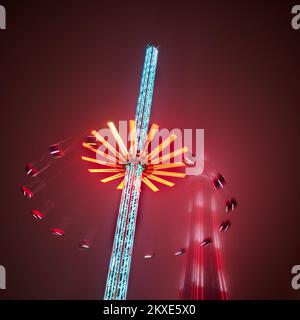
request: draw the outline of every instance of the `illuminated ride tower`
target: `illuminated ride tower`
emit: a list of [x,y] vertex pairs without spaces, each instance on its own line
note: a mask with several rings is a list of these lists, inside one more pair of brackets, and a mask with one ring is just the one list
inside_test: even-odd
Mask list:
[[[97,166],[88,169],[89,172],[109,175],[99,180],[104,183],[121,179],[117,187],[122,192],[114,240],[111,255],[105,291],[104,300],[126,300],[139,200],[142,182],[154,192],[158,191],[157,183],[170,187],[174,186],[173,182],[165,179],[167,177],[184,178],[186,174],[182,172],[169,171],[169,169],[180,168],[193,165],[192,153],[180,143],[173,146],[173,151],[169,148],[174,141],[178,142],[176,134],[171,132],[160,144],[160,133],[155,146],[154,139],[158,136],[159,126],[153,123],[148,132],[158,53],[157,47],[147,46],[146,53],[136,111],[135,120],[130,120],[129,144],[123,139],[112,122],[107,123],[114,139],[115,147],[110,143],[109,136],[102,136],[102,131],[93,130],[90,135],[86,136],[82,145],[92,156],[82,156],[82,160]],[[196,184],[190,193],[191,198],[189,211],[190,225],[186,247],[175,253],[175,255],[182,255],[186,252],[186,266],[181,286],[180,297],[184,299],[224,299],[228,298],[221,257],[219,232],[227,231],[231,225],[231,212],[237,207],[237,202],[230,194],[221,196],[220,192],[226,183],[225,178],[221,175],[212,175],[207,173],[196,179]],[[24,196],[30,199],[45,187],[44,181],[37,176],[51,166],[57,158],[61,158],[70,151],[70,147],[65,149],[61,146],[68,138],[49,147],[50,160],[43,156],[41,160],[37,161],[38,167],[30,163],[25,166],[26,175],[29,179],[21,189]],[[43,221],[53,205],[45,198],[40,211],[35,208],[31,211],[34,218]],[[219,201],[207,191],[206,186],[198,183],[204,178],[211,183],[218,192],[220,197],[226,197],[220,210],[217,205]],[[87,237],[79,242],[79,249],[89,249],[92,243]],[[66,231],[56,227],[51,229],[51,233],[56,237],[62,237]],[[220,225],[217,220],[223,216],[223,220]],[[207,198],[212,200],[207,203]]]
[[[89,157],[83,156],[82,159],[89,162],[95,163],[101,166],[107,166],[111,168],[107,169],[88,169],[93,173],[112,173],[114,174],[99,181],[104,183],[121,178],[123,179],[116,189],[122,189],[122,192],[116,228],[106,284],[104,300],[122,300],[126,299],[135,231],[139,200],[141,189],[141,182],[145,183],[154,193],[160,189],[151,181],[157,182],[172,187],[174,183],[163,178],[160,176],[174,177],[181,178],[185,177],[185,173],[168,171],[164,169],[184,167],[186,165],[182,161],[170,163],[170,159],[177,159],[189,150],[184,146],[162,156],[162,151],[168,147],[177,137],[174,133],[170,134],[164,141],[148,153],[148,150],[155,135],[158,131],[159,126],[153,123],[148,133],[155,76],[157,63],[158,51],[156,47],[152,46],[148,46],[146,51],[139,94],[136,111],[135,120],[130,120],[130,148],[127,147],[113,123],[109,121],[108,125],[117,144],[119,152],[98,132],[94,130],[91,133],[97,142],[95,143],[83,143],[83,146],[97,154],[97,159]],[[110,156],[99,149],[94,148],[92,144],[102,143],[115,157],[114,159]],[[118,159],[117,164],[114,160]]]
[[[134,156],[132,160],[128,164],[126,170],[117,223],[107,279],[104,299],[113,300],[122,300],[126,299],[133,246],[136,222],[141,186],[143,167],[141,163],[136,163]],[[158,51],[154,46],[147,47],[140,88],[135,118],[135,129],[136,133],[135,142],[137,155],[141,152],[147,137],[150,117],[154,83],[157,63]]]

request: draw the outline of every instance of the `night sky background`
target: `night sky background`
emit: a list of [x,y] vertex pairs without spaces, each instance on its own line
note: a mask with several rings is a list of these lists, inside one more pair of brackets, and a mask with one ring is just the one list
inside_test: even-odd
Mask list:
[[[228,178],[228,185],[239,203],[232,228],[221,238],[224,267],[230,299],[300,299],[300,292],[291,288],[291,266],[300,263],[299,135],[300,71],[300,30],[296,31],[291,28],[291,8],[297,1],[95,1],[0,1],[7,9],[7,30],[0,30],[1,177],[0,246],[0,263],[7,269],[7,290],[0,290],[0,298],[17,299],[101,299],[103,295],[119,202],[120,192],[115,189],[116,183],[107,185],[99,183],[97,177],[87,173],[87,165],[80,160],[81,150],[74,149],[72,155],[57,161],[45,175],[46,186],[39,196],[55,204],[46,222],[38,222],[32,218],[29,211],[41,201],[24,199],[20,191],[25,174],[23,166],[47,153],[49,144],[68,138],[76,139],[89,130],[103,128],[108,121],[128,120],[134,117],[145,47],[149,42],[160,47],[151,119],[164,128],[205,128],[205,154],[210,164]],[[187,226],[187,203],[189,178],[170,189],[166,187],[156,194],[144,188],[141,199],[129,287],[128,299],[178,299],[179,285],[184,265],[184,257],[175,257],[173,253],[185,245]],[[93,236],[93,245],[90,251],[78,251],[77,246],[84,229]],[[63,225],[67,232],[63,239],[54,239],[48,228]],[[150,250],[156,253],[155,259],[146,262],[142,256]]]

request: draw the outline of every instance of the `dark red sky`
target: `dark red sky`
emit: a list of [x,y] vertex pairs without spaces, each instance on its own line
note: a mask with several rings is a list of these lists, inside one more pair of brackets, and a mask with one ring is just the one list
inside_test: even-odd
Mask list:
[[[288,1],[196,1],[138,1],[11,1],[0,1],[7,8],[7,30],[0,30],[0,92],[2,149],[1,166],[2,170],[0,228],[0,264],[6,266],[8,290],[0,292],[0,297],[20,299],[100,299],[103,294],[120,194],[110,185],[103,185],[86,172],[86,167],[79,159],[80,149],[71,160],[63,159],[48,175],[49,179],[58,169],[63,169],[41,194],[56,204],[47,223],[38,224],[29,214],[34,202],[26,201],[20,193],[26,163],[38,158],[46,152],[49,144],[66,137],[77,137],[90,128],[102,128],[108,120],[125,120],[133,118],[146,44],[150,42],[160,47],[151,120],[166,128],[205,128],[205,153],[212,166],[228,177],[230,188],[240,204],[232,228],[222,240],[225,271],[231,299],[300,298],[300,291],[293,291],[290,286],[292,265],[300,264],[299,166],[300,32],[293,30],[290,25],[292,4]],[[173,252],[184,245],[186,236],[188,180],[170,190],[166,188],[154,195],[146,190],[142,196],[128,299],[177,299],[184,259],[175,259]],[[89,252],[78,251],[76,246],[84,228],[95,232],[94,245]],[[53,239],[49,234],[49,228],[66,222],[67,233],[64,239]],[[157,257],[146,264],[142,257],[147,250],[153,250]]]

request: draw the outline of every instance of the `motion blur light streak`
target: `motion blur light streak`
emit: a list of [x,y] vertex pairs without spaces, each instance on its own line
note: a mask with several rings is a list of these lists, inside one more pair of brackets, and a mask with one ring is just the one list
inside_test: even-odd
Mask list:
[[32,191],[27,188],[26,186],[22,186],[21,188],[22,194],[23,192],[24,197],[31,199],[33,196],[34,195]]
[[111,130],[113,135],[119,146],[124,156],[128,156],[128,151],[124,144],[124,143],[117,130],[113,122],[109,122],[108,125]]
[[29,199],[33,198],[33,197],[45,187],[45,185],[44,181],[40,180],[35,174],[34,178],[33,176],[27,176],[27,178],[21,188],[21,191],[24,196],[25,197]]
[[233,211],[237,206],[237,201],[233,198],[229,199],[231,200],[226,201],[225,209],[227,213],[228,212]]
[[149,180],[147,177],[143,177],[142,180],[151,190],[155,192],[159,191],[159,189],[150,181]]
[[107,178],[105,178],[100,180],[101,182],[106,183],[119,178],[124,176],[124,173],[120,173],[116,174]]
[[154,175],[166,176],[171,177],[183,178],[187,175],[185,173],[171,172],[156,170],[155,170],[151,173]]
[[211,244],[213,243],[211,242],[213,242],[211,238],[207,238],[203,240],[200,244],[201,247],[205,247]]
[[117,189],[123,189],[125,181],[125,177],[117,187]]
[[[207,173],[213,171],[209,169],[210,170],[192,181],[194,189],[190,196],[190,200],[188,206],[189,227],[187,245],[187,256],[183,279],[183,283],[180,288],[180,298],[186,300],[203,299],[214,300],[219,299],[224,300],[228,300],[228,291],[224,273],[223,263],[221,253],[221,243],[220,236],[231,227],[231,221],[226,218],[219,223],[218,220],[227,217],[228,211],[224,210],[224,204],[232,209],[236,207],[236,200],[228,196],[227,187],[227,183],[223,175],[219,174]],[[225,199],[231,199],[226,201]]]
[[143,151],[141,155],[143,156],[146,152],[150,143],[151,143],[154,137],[158,131],[159,130],[159,126],[157,124],[153,123],[151,126],[151,127],[148,133],[147,140],[146,139],[145,145],[143,149]]
[[129,148],[130,154],[135,155],[136,153],[136,143],[135,139],[136,135],[136,125],[135,120],[131,120],[129,121],[130,127],[130,150]]
[[151,159],[156,158],[154,157],[166,148],[174,141],[178,138],[177,137],[175,134],[172,134],[167,138],[159,145],[149,154],[148,153],[147,159],[151,161]]
[[182,147],[184,148],[181,148],[168,154],[161,157],[156,160],[153,160],[152,163],[155,164],[167,161],[169,161],[174,158],[174,157],[179,156],[183,154],[188,151],[188,148],[186,147]]
[[213,197],[212,202],[213,202],[212,207],[212,216],[211,214],[213,227],[214,240],[215,258],[216,256],[217,269],[219,281],[221,298],[222,300],[226,300],[228,299],[227,288],[226,286],[224,274],[223,267],[220,250],[220,243],[217,225],[216,222],[216,210],[214,210],[215,206],[214,203],[215,199]]
[[115,172],[119,172],[119,170],[117,169],[88,169],[89,172],[94,173],[108,173]]
[[43,220],[45,217],[45,215],[38,210],[34,209],[33,209],[31,213],[32,213],[33,217],[38,220]]
[[152,259],[154,255],[155,254],[146,254],[145,256],[144,254],[144,259]]
[[124,161],[124,159],[120,153],[114,148],[112,147],[110,143],[109,143],[103,138],[101,134],[94,130],[90,133],[92,133],[92,135],[94,135],[96,139],[102,143],[103,145],[107,147],[107,149],[111,151],[118,159],[123,159]]
[[197,190],[191,197],[192,201],[190,202],[189,215],[189,228],[187,246],[187,255],[186,266],[184,276],[183,285],[180,291],[180,298],[185,300],[188,299],[198,300],[199,299],[204,300],[204,256],[203,252],[204,248],[200,245],[203,237],[204,231],[204,219],[203,200],[203,196],[202,192]]
[[228,220],[227,220],[222,223],[221,224],[219,228],[219,231],[227,231],[230,227],[231,226],[231,222]]
[[64,235],[65,234],[64,230],[63,230],[59,228],[53,228],[52,227],[51,232],[54,236],[60,237]]
[[82,156],[82,158],[81,156],[82,160],[98,164],[106,166],[115,167],[116,167],[116,165],[108,162],[103,161],[88,157]]
[[225,178],[220,174],[218,174],[218,175],[213,181],[214,185],[216,189],[224,188],[224,185],[226,182]]
[[159,182],[166,185],[171,187],[175,185],[174,183],[158,177],[154,175],[148,175],[147,177],[150,179],[155,180],[153,181]]
[[115,161],[115,159],[109,155],[98,149],[93,148],[90,143],[83,142],[85,143],[81,144],[86,148],[107,159],[113,162]]
[[53,144],[55,145],[51,145],[49,146],[50,156],[51,154],[53,158],[58,158],[63,156],[64,154],[64,153],[60,145],[58,144]]
[[86,250],[90,249],[91,245],[91,241],[87,239],[84,239],[80,241],[78,245],[78,248],[81,250]]
[[156,165],[153,167],[157,170],[170,168],[183,167],[186,165],[183,163],[174,163],[172,164],[166,164]]
[[29,163],[29,164],[26,165],[25,170],[25,171],[28,176],[32,176],[33,177],[37,175],[38,171],[38,169],[33,166],[33,165]]
[[185,253],[185,249],[181,249],[173,254],[176,256],[180,256],[184,254]]

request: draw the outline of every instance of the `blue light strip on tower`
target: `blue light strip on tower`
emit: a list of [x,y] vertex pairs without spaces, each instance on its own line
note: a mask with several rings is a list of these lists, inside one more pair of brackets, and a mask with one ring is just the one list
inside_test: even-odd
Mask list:
[[149,125],[150,116],[152,101],[153,92],[156,69],[157,65],[158,49],[150,45],[146,50],[146,54],[144,66],[140,88],[140,93],[136,110],[136,114],[135,118],[136,122],[136,129],[137,151],[142,149],[147,136]]
[[130,187],[129,187],[132,183],[133,174],[132,173],[133,167],[129,166],[126,171],[125,177],[125,181],[121,199],[119,210],[119,214],[116,229],[113,247],[111,257],[109,269],[108,277],[106,285],[105,296],[104,298],[109,300],[116,299],[117,284],[120,267],[122,250],[122,246],[124,241],[125,232],[126,214],[128,211],[128,201],[129,197]]
[[121,268],[122,276],[119,283],[120,290],[119,294],[118,299],[124,299],[126,298],[128,283],[132,253],[134,241],[135,228],[139,202],[141,181],[143,168],[140,164],[134,166],[136,167],[134,181],[132,186],[133,190],[128,220],[127,227],[127,232],[124,244],[124,251],[122,263]]
[[[141,185],[143,167],[139,164],[129,163],[126,170],[125,179],[119,210],[118,218],[113,246],[111,256],[108,275],[106,284],[104,300],[122,300],[126,299],[134,239],[135,230],[138,207]],[[137,149],[141,150],[146,140],[149,124],[154,84],[155,75],[157,63],[158,49],[150,45],[146,50],[146,54],[145,58],[139,95],[136,112],[136,141]]]

